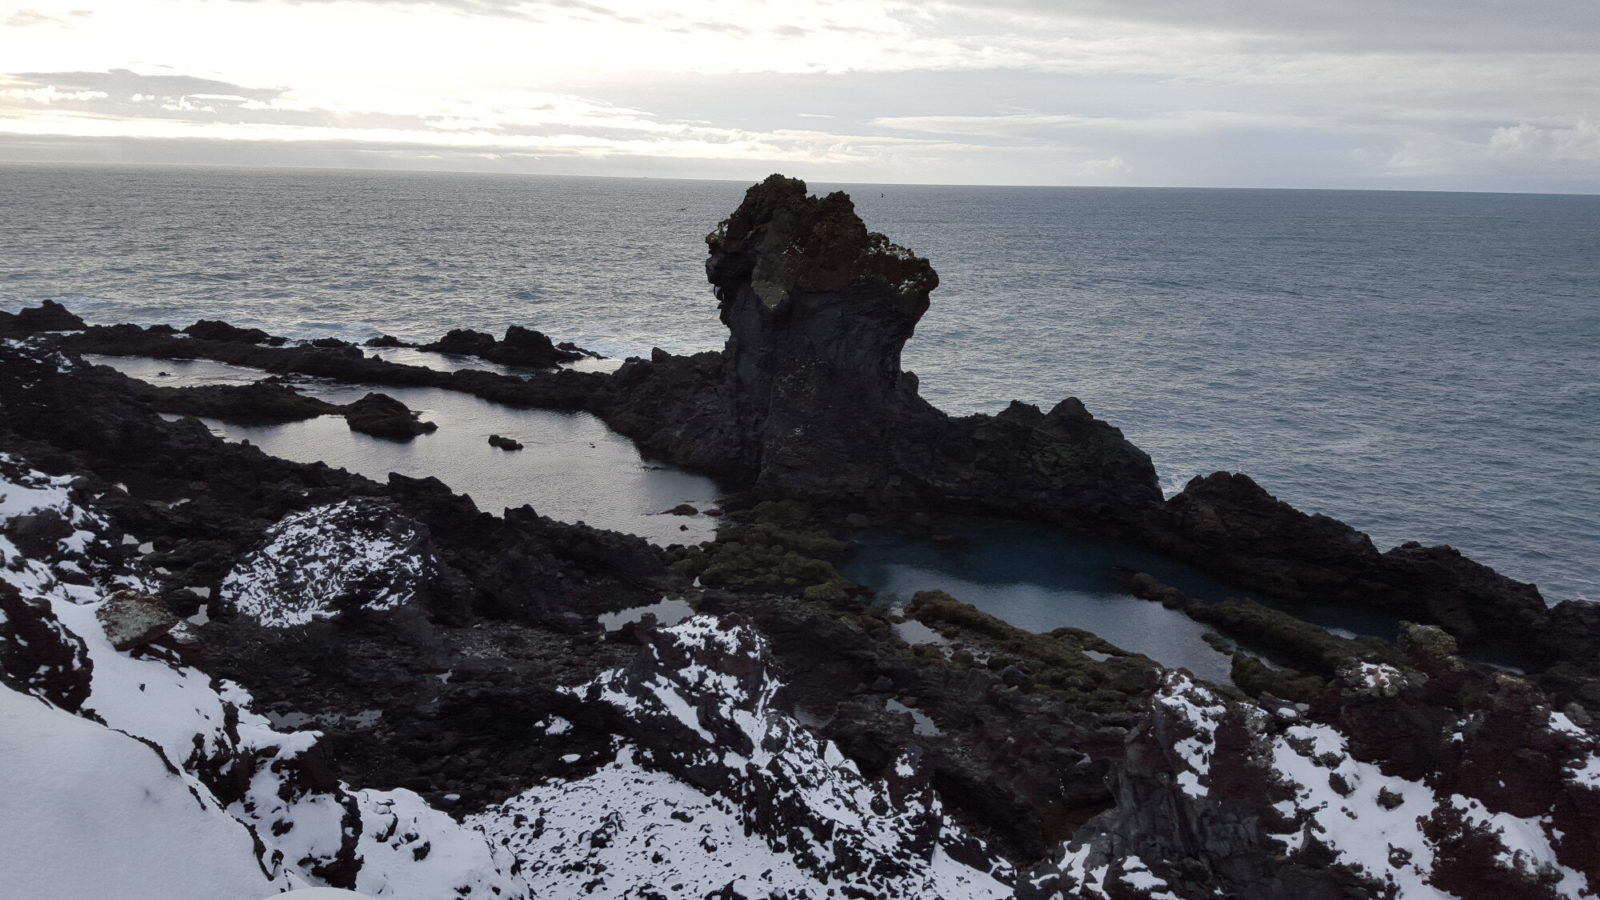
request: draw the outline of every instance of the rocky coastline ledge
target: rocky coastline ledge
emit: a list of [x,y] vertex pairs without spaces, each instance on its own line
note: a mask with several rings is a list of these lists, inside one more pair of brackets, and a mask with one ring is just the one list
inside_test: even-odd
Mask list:
[[[1241,474],[1215,473],[1164,501],[1150,459],[1071,397],[1047,412],[1016,402],[995,416],[948,417],[922,400],[899,358],[939,281],[930,263],[864,228],[845,194],[811,198],[802,182],[773,175],[709,236],[707,270],[730,334],[723,352],[629,360],[612,374],[531,368],[517,374],[402,366],[333,340],[298,345],[231,325],[89,327],[56,304],[0,317],[0,697],[4,702],[0,866],[34,897],[91,895],[96,884],[159,877],[164,897],[249,895],[320,884],[391,896],[928,897],[1577,897],[1600,883],[1600,614],[1582,603],[1547,607],[1538,592],[1444,548],[1408,544],[1383,553],[1345,523],[1296,511]],[[275,422],[329,413],[292,386],[306,375],[369,386],[434,386],[516,406],[591,411],[652,454],[732,484],[716,542],[668,548],[515,509],[491,516],[435,479],[369,479],[221,441],[185,413]],[[890,610],[833,568],[857,529],[894,526],[936,535],[945,515],[994,514],[1135,542],[1197,565],[1256,598],[1203,603],[1136,573],[1122,573],[1129,591],[1182,610],[1237,642],[1232,685],[1207,684],[1073,629],[1025,633],[937,591]],[[263,382],[239,389],[157,389],[81,359],[84,353],[216,360],[263,370]],[[423,349],[539,368],[587,355],[524,328],[504,338],[459,331]],[[1344,638],[1276,610],[1273,598],[1374,608],[1402,620],[1397,641]],[[208,852],[190,871],[141,872],[164,838],[123,796],[162,797],[160,825]],[[128,828],[87,835],[63,811],[89,808]],[[63,779],[56,772],[88,758],[115,760],[114,775]],[[1520,673],[1484,665],[1486,653],[1514,654]],[[904,615],[931,629],[932,640],[907,641]],[[408,411],[373,400],[391,420],[420,428]],[[694,613],[663,622],[668,604]]]

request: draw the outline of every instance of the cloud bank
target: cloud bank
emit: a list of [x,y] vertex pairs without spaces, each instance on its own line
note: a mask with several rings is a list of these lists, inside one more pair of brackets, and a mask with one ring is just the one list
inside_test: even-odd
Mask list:
[[0,159],[129,157],[256,164],[268,147],[284,165],[342,164],[611,174],[682,173],[744,179],[781,167],[824,181],[1143,184],[1600,191],[1595,115],[1600,103],[1600,21],[1590,3],[1544,0],[1513,10],[1491,0],[1420,0],[1414,3],[1240,0],[946,0],[911,7],[883,2],[622,3],[605,0],[100,0],[41,0],[8,16],[0,50]]

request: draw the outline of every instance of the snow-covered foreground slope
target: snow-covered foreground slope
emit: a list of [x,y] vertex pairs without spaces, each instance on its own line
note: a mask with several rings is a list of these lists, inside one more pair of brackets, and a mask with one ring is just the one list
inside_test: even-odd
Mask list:
[[[1148,753],[1159,761],[1161,788],[1124,774],[1124,798],[1138,797],[1146,807],[1166,807],[1200,843],[1245,802],[1267,810],[1259,825],[1280,850],[1285,869],[1298,863],[1346,870],[1353,895],[1407,900],[1447,900],[1470,890],[1474,895],[1513,898],[1575,898],[1596,896],[1584,874],[1559,861],[1557,849],[1565,837],[1549,809],[1533,817],[1489,810],[1483,801],[1430,784],[1430,778],[1403,778],[1354,757],[1348,737],[1327,724],[1274,721],[1262,708],[1229,699],[1180,672],[1168,672],[1156,697]],[[1177,897],[1135,850],[1141,836],[1118,832],[1128,813],[1114,810],[1103,832],[1068,846],[1058,859],[1029,873],[1028,898],[1114,898],[1145,890],[1152,899]],[[1600,763],[1600,742],[1559,714],[1536,709],[1528,711],[1549,721],[1538,736],[1560,742],[1575,762],[1562,776],[1578,787]],[[1403,673],[1385,665],[1359,664],[1346,673],[1360,691],[1389,691]],[[1458,726],[1465,731],[1482,725],[1468,719]]]
[[634,666],[610,672],[573,692],[621,717],[629,738],[618,743],[615,757],[584,778],[542,784],[470,820],[517,853],[529,870],[529,882],[558,896],[634,897],[640,896],[703,897],[721,890],[740,897],[824,898],[831,896],[993,898],[1010,896],[1010,869],[945,817],[925,774],[910,757],[898,759],[884,779],[866,779],[835,745],[816,736],[776,708],[780,685],[769,673],[765,642],[752,628],[733,620],[700,616],[658,633]]
[[[637,664],[572,690],[614,715],[616,758],[584,777],[540,786],[462,824],[408,791],[358,790],[331,780],[314,732],[281,732],[255,711],[242,687],[210,678],[161,641],[123,651],[115,648],[100,619],[117,590],[149,587],[136,565],[114,564],[124,537],[90,509],[68,479],[47,477],[0,456],[0,489],[8,526],[48,509],[67,526],[54,542],[0,545],[0,656],[4,684],[0,688],[0,869],[31,898],[245,898],[331,883],[372,896],[420,899],[557,896],[699,896],[731,885],[735,896],[827,897],[831,895],[1001,897],[1005,868],[943,818],[926,777],[906,758],[888,782],[865,779],[837,750],[773,707],[780,686],[768,673],[761,640],[749,627],[700,617],[663,631]],[[315,508],[272,534],[276,548],[286,531],[315,533],[320,526]],[[242,583],[236,571],[232,590],[270,597]],[[951,850],[983,866],[958,863]]]
[[[1466,664],[1438,628],[1405,630],[1395,645],[1326,664],[1301,706],[1198,684],[1182,672],[1139,670],[1109,713],[1085,713],[1101,692],[1058,691],[1001,670],[945,669],[817,611],[765,618],[761,596],[742,609],[751,618],[693,617],[671,628],[632,625],[619,636],[639,647],[499,618],[436,629],[427,619],[432,575],[468,539],[438,505],[363,484],[360,491],[325,484],[314,494],[291,480],[268,501],[214,485],[184,507],[127,498],[92,478],[49,477],[0,452],[0,894],[49,900],[81,897],[254,898],[287,890],[349,887],[371,897],[1380,898],[1410,900],[1592,897],[1600,881],[1600,679],[1522,678]],[[419,714],[403,731],[378,726],[355,737],[405,752],[448,732],[412,769],[354,762],[316,732],[279,730],[244,689],[202,670],[248,644],[276,665],[234,666],[275,708],[363,710],[381,721],[437,702],[446,683],[457,706],[451,719]],[[878,680],[901,691],[918,676],[923,703],[951,686],[967,687],[932,734],[850,744],[886,720],[820,725],[853,749],[849,755],[792,716],[777,671],[789,671],[813,710],[866,698],[889,709]],[[983,809],[988,777],[1012,765],[1029,777],[1014,782],[1054,803],[1079,789],[1061,820],[1035,844],[1022,845],[994,827],[1014,806]],[[329,667],[340,703],[319,707],[297,678],[337,651],[379,648],[360,668]],[[339,771],[417,785],[410,779],[426,763],[428,797],[467,797],[464,822],[407,790],[373,790],[340,782]],[[562,590],[594,586],[599,567],[541,568],[526,558],[500,573],[506,585],[566,574]],[[1017,873],[960,825],[933,789],[934,768],[950,800],[1029,865]],[[213,569],[155,570],[149,548],[214,542]],[[217,605],[238,614],[198,628],[178,622],[193,596],[175,588],[224,584]],[[1046,734],[1076,755],[1069,768],[1013,753],[1032,734]],[[0,368],[47,382],[45,359]],[[218,520],[233,528],[229,541],[191,540]],[[183,512],[232,501],[244,510],[224,517]],[[456,778],[466,763],[509,776]],[[786,649],[775,658],[756,621]],[[142,533],[124,534],[98,509]]]
[[[131,653],[115,650],[97,618],[111,586],[90,576],[88,586],[60,581],[61,570],[83,574],[95,544],[113,537],[105,521],[73,504],[66,479],[50,479],[0,457],[0,486],[9,519],[51,509],[78,528],[59,542],[60,559],[47,563],[6,542],[0,600],[0,658],[4,665],[0,790],[0,868],[32,898],[184,898],[249,897],[334,882],[370,895],[406,898],[527,896],[510,856],[408,791],[354,791],[328,778],[314,732],[279,732],[251,709],[246,692],[181,663],[172,651],[152,646]],[[58,670],[75,673],[75,678],[49,677]]]

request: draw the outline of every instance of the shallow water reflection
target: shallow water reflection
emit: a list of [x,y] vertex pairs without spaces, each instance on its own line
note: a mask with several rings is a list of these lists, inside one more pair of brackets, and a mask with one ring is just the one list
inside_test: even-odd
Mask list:
[[[336,403],[352,402],[374,389],[395,397],[440,428],[405,443],[352,432],[340,416],[327,416],[279,425],[242,425],[204,419],[213,432],[229,440],[247,440],[271,455],[303,462],[321,461],[382,482],[392,471],[411,477],[435,476],[456,491],[468,494],[481,509],[494,513],[527,504],[550,518],[640,535],[659,544],[700,542],[712,538],[717,521],[707,516],[664,515],[664,511],[686,503],[702,510],[714,506],[718,488],[713,480],[642,459],[636,446],[590,414],[518,409],[497,404],[467,394],[435,388],[370,387],[316,382],[300,385],[305,393]],[[92,360],[158,385],[245,384],[261,378],[264,372],[214,362],[95,356]],[[486,444],[491,433],[522,441],[525,450],[506,452]]]
[[1018,627],[1041,633],[1065,626],[1093,632],[1125,650],[1144,654],[1164,665],[1187,668],[1201,678],[1228,683],[1231,659],[1202,640],[1208,628],[1180,613],[1124,593],[1110,584],[1106,572],[1111,565],[1135,568],[1190,591],[1203,577],[1136,549],[1094,543],[1024,525],[985,524],[957,534],[958,541],[938,544],[885,535],[868,535],[858,539],[856,555],[840,568],[844,575],[885,595],[908,598],[917,591],[940,589]]

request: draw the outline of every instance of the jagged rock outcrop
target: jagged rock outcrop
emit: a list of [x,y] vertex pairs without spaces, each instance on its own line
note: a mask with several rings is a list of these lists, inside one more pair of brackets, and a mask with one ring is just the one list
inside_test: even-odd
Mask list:
[[1306,514],[1277,499],[1244,474],[1220,472],[1196,478],[1168,502],[1170,527],[1157,540],[1175,553],[1228,576],[1234,583],[1284,598],[1332,601],[1380,609],[1400,617],[1442,625],[1463,642],[1511,646],[1530,658],[1547,657],[1551,651],[1539,636],[1549,614],[1536,588],[1501,575],[1447,547],[1425,547],[1412,542],[1380,554],[1366,534],[1327,516]]
[[72,331],[84,329],[86,325],[83,320],[55,301],[46,299],[39,307],[25,308],[16,313],[0,311],[0,336],[19,336],[52,331]]
[[865,493],[892,479],[891,431],[902,414],[929,412],[916,395],[916,378],[901,369],[900,352],[926,310],[939,278],[927,261],[867,230],[843,191],[820,198],[807,196],[805,182],[775,176],[750,189],[740,207],[707,238],[710,253],[705,270],[719,300],[721,321],[730,329],[721,364],[729,392],[740,461],[774,484],[808,484],[824,477],[844,492]]
[[[565,362],[572,362],[591,355],[570,346],[558,347],[542,332],[513,325],[508,327],[502,340],[497,341],[492,335],[468,329],[454,329],[436,342],[424,345],[419,349],[448,354],[474,356],[500,364],[538,368],[551,368]],[[369,342],[369,346],[399,346],[399,343],[380,345]]]
[[740,475],[763,485],[825,495],[1008,511],[1064,521],[1087,516],[1119,522],[1142,521],[1159,508],[1160,496],[1150,458],[1071,398],[1047,413],[1018,403],[999,415],[950,419],[917,396],[917,377],[901,369],[901,351],[927,308],[938,277],[926,260],[866,229],[845,193],[808,197],[804,182],[775,175],[749,189],[741,206],[706,239],[710,252],[706,267],[730,335],[722,353],[683,358],[661,353],[625,364],[600,412],[617,428],[673,460]]
[[[1595,840],[1574,812],[1592,806],[1595,738],[1546,706],[1535,688],[1478,672],[1445,683],[1411,668],[1362,662],[1349,667],[1319,702],[1316,719],[1283,705],[1269,707],[1230,699],[1177,673],[1168,673],[1146,719],[1130,733],[1124,763],[1112,774],[1117,806],[1086,825],[1057,859],[1038,866],[1019,879],[1018,898],[1121,898],[1155,890],[1181,897],[1224,895],[1258,898],[1420,897],[1442,890],[1466,899],[1579,897],[1594,882]],[[1419,769],[1403,754],[1423,747],[1441,755]]]
[[[863,774],[832,743],[811,733],[791,715],[760,635],[737,617],[695,617],[669,629],[642,629],[645,645],[633,662],[569,690],[589,709],[603,711],[609,728],[621,737],[609,761],[569,781],[544,783],[471,819],[519,853],[534,880],[564,895],[591,891],[620,896],[775,896],[821,900],[828,896],[895,898],[997,898],[1008,896],[1010,867],[944,815],[927,771],[913,755],[896,758],[881,773]],[[703,865],[708,854],[726,865]]]
[[284,338],[272,336],[262,329],[254,328],[242,328],[219,320],[200,320],[183,329],[183,333],[187,334],[196,339],[251,344],[265,344],[280,345],[286,342]]
[[82,639],[63,626],[43,600],[26,598],[10,583],[0,580],[0,684],[17,691],[35,696],[55,706],[76,714],[88,698],[92,674],[92,664]]

